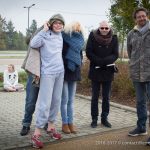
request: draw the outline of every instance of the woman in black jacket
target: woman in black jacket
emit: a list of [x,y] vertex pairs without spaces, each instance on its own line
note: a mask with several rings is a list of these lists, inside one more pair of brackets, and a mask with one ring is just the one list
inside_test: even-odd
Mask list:
[[92,120],[91,127],[94,128],[97,126],[98,114],[99,113],[98,108],[98,100],[100,93],[100,86],[102,86],[102,104],[101,123],[105,126],[111,128],[111,124],[108,122],[109,106],[110,93],[111,89],[111,84],[114,77],[115,68],[114,63],[117,60],[118,56],[118,40],[116,35],[113,35],[112,30],[109,25],[107,21],[102,21],[100,24],[99,28],[91,32],[88,39],[86,50],[86,54],[89,60],[90,60],[89,79],[91,80],[92,88],[91,112]]

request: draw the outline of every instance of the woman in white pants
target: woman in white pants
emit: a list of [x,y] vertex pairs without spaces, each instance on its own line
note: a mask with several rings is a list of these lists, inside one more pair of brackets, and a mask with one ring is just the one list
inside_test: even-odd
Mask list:
[[3,74],[4,82],[3,81],[4,90],[5,90],[9,92],[21,91],[24,90],[24,85],[18,83],[18,73],[16,69],[15,71],[15,68],[13,64],[9,64],[8,67],[8,69],[4,71],[4,76]]

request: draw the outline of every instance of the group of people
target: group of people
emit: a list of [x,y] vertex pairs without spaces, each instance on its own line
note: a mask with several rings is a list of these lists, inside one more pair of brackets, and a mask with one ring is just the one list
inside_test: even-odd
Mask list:
[[49,21],[44,23],[44,24],[31,38],[29,45],[29,48],[27,56],[22,67],[28,72],[28,78],[26,92],[26,96],[25,113],[23,121],[23,127],[20,133],[22,136],[28,134],[34,111],[36,108],[36,127],[31,139],[34,148],[43,148],[43,143],[39,139],[41,135],[41,129],[44,128],[50,137],[56,139],[61,139],[61,134],[57,132],[55,125],[56,118],[59,110],[61,107],[62,127],[62,131],[67,134],[72,133],[76,133],[77,131],[73,123],[73,103],[76,90],[76,81],[82,80],[81,79],[82,51],[84,44],[84,35],[82,27],[79,22],[74,22],[69,24],[64,27],[65,23],[64,18],[60,14],[56,14],[50,18]]
[[[55,14],[40,28],[36,32],[31,38],[27,56],[22,67],[28,72],[28,78],[26,88],[26,93],[25,114],[22,122],[23,126],[20,134],[23,136],[29,133],[32,120],[32,115],[36,109],[36,127],[31,139],[33,147],[38,148],[43,148],[43,143],[40,139],[41,133],[41,129],[45,129],[48,135],[52,138],[57,139],[61,139],[61,134],[57,132],[55,125],[56,118],[59,110],[61,110],[62,126],[62,131],[67,134],[76,133],[77,130],[73,122],[73,104],[76,91],[76,83],[81,80],[82,50],[85,42],[83,29],[80,23],[76,22],[66,25],[63,17],[59,14]],[[101,90],[102,100],[101,123],[106,127],[111,128],[112,126],[108,119],[110,104],[109,106],[111,88],[111,84],[114,78],[114,74],[117,70],[116,69],[115,62],[118,57],[118,40],[117,35],[114,35],[110,25],[107,21],[102,21],[97,29],[92,31],[89,35],[86,47],[86,55],[90,62],[89,73],[88,77],[91,81],[92,92],[91,105],[91,119],[92,117],[91,127],[93,128],[97,127],[97,123],[99,114],[98,103],[99,96]],[[133,15],[136,25],[129,33],[127,39],[127,49],[129,57],[129,61],[130,75],[134,85],[136,93],[137,105],[137,113],[138,119],[137,124],[137,128],[129,132],[130,136],[147,135],[146,125],[147,115],[146,101],[150,94],[150,24],[148,18],[148,11],[144,8],[138,8]],[[150,139],[148,139],[148,144],[150,144]]]

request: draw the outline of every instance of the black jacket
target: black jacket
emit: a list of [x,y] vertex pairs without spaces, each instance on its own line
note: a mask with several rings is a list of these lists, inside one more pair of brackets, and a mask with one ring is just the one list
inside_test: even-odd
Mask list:
[[[95,39],[93,33],[94,32],[91,32],[88,39],[86,49],[86,55],[90,61],[90,63],[89,76],[88,74],[89,79],[96,81],[112,81],[114,77],[114,72],[113,67],[107,67],[108,64],[112,64],[113,63],[117,60],[118,56],[118,40],[116,35],[113,35],[112,39],[110,43],[111,44],[105,45],[99,44]],[[101,68],[96,69],[95,67],[97,66]]]

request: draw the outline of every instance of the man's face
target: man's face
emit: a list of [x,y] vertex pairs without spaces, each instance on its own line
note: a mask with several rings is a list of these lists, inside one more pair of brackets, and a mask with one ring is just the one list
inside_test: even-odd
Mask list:
[[139,11],[136,15],[136,19],[135,20],[138,26],[143,27],[146,23],[148,19],[148,18],[145,12],[143,11]]
[[104,22],[100,23],[99,31],[100,31],[102,35],[107,35],[109,33],[110,29],[110,28],[107,22]]

